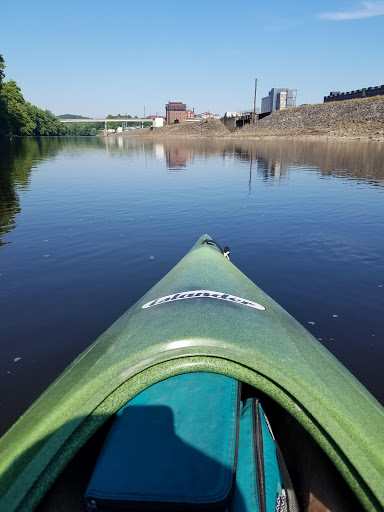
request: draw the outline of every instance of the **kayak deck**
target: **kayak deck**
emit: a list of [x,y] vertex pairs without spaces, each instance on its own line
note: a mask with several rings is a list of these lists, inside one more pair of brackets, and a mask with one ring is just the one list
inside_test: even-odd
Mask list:
[[263,393],[285,409],[312,437],[333,463],[367,510],[381,511],[384,506],[384,409],[355,378],[301,325],[226,259],[218,248],[205,242],[206,234],[173,269],[82,354],[63,373],[0,440],[0,505],[9,512],[33,510],[57,478],[77,453],[105,422],[130,400],[149,387],[169,377],[190,372],[210,372],[225,375],[243,382]]

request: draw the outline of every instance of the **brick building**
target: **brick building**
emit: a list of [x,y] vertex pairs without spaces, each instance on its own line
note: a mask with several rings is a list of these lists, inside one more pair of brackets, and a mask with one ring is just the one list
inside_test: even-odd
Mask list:
[[168,125],[175,122],[182,123],[186,122],[186,104],[179,102],[170,102],[165,106],[166,112],[166,124]]

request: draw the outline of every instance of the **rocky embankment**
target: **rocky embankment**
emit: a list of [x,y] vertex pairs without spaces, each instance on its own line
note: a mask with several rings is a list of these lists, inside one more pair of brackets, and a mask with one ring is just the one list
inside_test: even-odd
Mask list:
[[375,97],[363,99],[304,106],[282,111],[278,111],[252,125],[245,126],[241,131],[237,131],[234,135],[243,138],[266,137],[275,136],[302,137],[306,138],[310,137],[363,139],[384,140],[384,97]]
[[[231,133],[220,120],[210,119],[167,126],[150,131],[149,129],[141,131],[141,136],[172,137],[174,136],[179,137],[214,138],[224,138],[230,136]],[[131,134],[135,136],[135,133]]]
[[226,138],[247,139],[291,138],[304,139],[330,139],[369,140],[384,141],[384,96],[362,99],[303,106],[276,112],[252,125],[248,125],[231,132],[218,120],[206,120],[190,123],[183,123],[156,129],[152,132],[148,129],[127,133],[127,136],[158,137]]

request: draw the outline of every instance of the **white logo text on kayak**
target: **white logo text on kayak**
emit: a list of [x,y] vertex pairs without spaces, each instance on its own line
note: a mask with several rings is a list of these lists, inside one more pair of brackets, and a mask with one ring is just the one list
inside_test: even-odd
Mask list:
[[197,298],[206,298],[222,300],[246,306],[256,309],[264,311],[265,307],[255,302],[230,294],[207,290],[191,290],[193,291],[188,291],[165,296],[151,301],[146,303],[141,308],[144,309],[154,306],[170,302],[181,300]]

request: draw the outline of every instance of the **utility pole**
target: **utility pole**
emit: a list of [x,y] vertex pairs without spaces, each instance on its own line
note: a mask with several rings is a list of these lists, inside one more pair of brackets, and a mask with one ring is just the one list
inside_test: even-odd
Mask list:
[[256,99],[257,83],[257,77],[255,80],[255,84],[254,99],[254,110],[253,112],[255,117],[256,111]]
[[145,105],[144,107],[144,119],[145,117]]

